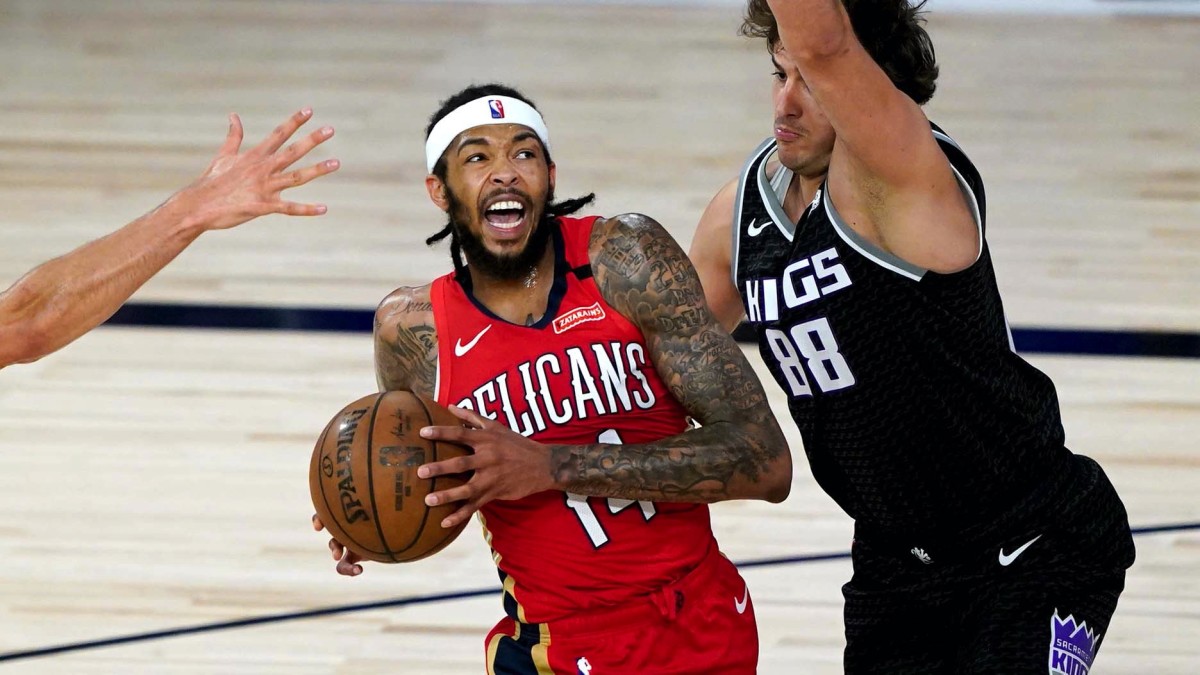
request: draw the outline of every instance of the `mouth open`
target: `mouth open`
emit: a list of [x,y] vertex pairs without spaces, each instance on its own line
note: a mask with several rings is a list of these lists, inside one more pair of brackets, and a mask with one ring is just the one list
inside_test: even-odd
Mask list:
[[485,219],[490,226],[501,231],[512,231],[517,229],[525,219],[526,209],[524,205],[514,200],[503,200],[491,204],[486,210],[484,215]]

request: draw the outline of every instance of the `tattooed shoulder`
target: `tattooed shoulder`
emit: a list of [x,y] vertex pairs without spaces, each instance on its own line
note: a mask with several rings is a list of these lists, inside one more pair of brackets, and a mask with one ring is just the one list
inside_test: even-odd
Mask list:
[[683,250],[663,226],[650,217],[640,214],[625,214],[597,222],[593,230],[590,247],[594,276],[603,295],[614,307],[634,320],[651,318],[664,304],[695,308],[703,304],[703,293],[698,276]]
[[437,338],[429,285],[417,287],[401,287],[385,298],[376,311],[374,324],[376,373],[380,390],[407,389],[433,396],[437,358]]

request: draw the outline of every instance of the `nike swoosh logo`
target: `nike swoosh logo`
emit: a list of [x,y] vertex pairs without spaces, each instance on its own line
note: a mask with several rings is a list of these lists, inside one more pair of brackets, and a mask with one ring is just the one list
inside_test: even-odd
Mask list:
[[479,332],[474,338],[464,345],[461,341],[461,339],[457,340],[454,349],[455,357],[461,357],[470,351],[478,342],[481,338],[493,326],[490,324]]
[[999,552],[998,561],[1001,566],[1006,567],[1012,564],[1019,556],[1043,535],[1038,535],[1038,536],[1027,542],[1015,550],[1010,554],[1005,554],[1003,547]]
[[770,220],[756,226],[756,221],[753,219],[747,228],[747,235],[750,237],[758,237],[765,229],[771,225]]
[[743,595],[740,601],[735,595],[734,601],[736,610],[739,615],[745,612],[748,602],[748,587],[745,587]]

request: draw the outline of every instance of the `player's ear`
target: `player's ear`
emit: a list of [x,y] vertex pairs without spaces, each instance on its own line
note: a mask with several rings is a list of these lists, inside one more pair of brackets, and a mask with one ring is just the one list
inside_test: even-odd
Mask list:
[[450,206],[446,191],[448,189],[445,183],[437,176],[433,174],[428,174],[425,180],[425,184],[430,198],[438,208],[445,212],[449,212]]
[[551,191],[554,189],[556,180],[556,166],[554,162],[550,162],[548,166],[548,184]]

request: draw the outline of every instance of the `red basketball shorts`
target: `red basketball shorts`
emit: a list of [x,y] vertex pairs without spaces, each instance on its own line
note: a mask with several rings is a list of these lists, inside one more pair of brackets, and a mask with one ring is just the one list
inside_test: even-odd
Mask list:
[[582,614],[546,624],[524,624],[507,617],[499,622],[485,640],[488,675],[628,675],[634,673],[641,675],[751,675],[756,672],[758,657],[758,638],[752,602],[745,583],[734,565],[714,548],[704,561],[686,576],[652,594],[622,606]]

